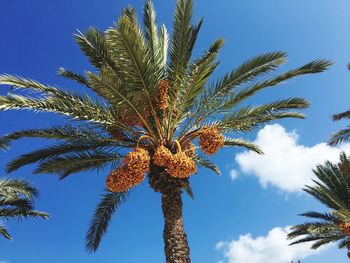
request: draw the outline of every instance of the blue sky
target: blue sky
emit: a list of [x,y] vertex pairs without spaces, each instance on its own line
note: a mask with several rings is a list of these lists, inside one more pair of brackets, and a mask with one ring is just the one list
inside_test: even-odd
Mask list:
[[[336,62],[330,70],[322,74],[299,78],[260,94],[249,102],[253,104],[294,96],[302,96],[311,101],[312,107],[306,111],[307,119],[282,121],[280,126],[269,126],[260,131],[258,141],[267,147],[265,159],[245,154],[240,150],[224,149],[213,158],[224,173],[220,178],[206,170],[200,170],[199,175],[191,179],[195,194],[195,200],[184,197],[184,220],[191,248],[192,262],[219,262],[240,263],[242,259],[234,255],[233,247],[243,255],[246,251],[251,252],[243,263],[261,263],[252,258],[254,254],[273,255],[289,252],[283,247],[265,245],[273,240],[279,242],[285,227],[303,221],[296,214],[310,209],[324,209],[317,202],[296,190],[306,177],[310,176],[309,167],[323,158],[334,158],[339,149],[330,149],[322,145],[332,132],[347,124],[330,121],[330,115],[349,108],[350,86],[350,75],[345,66],[350,60],[349,14],[350,4],[347,0],[330,1],[308,0],[265,0],[261,1],[243,0],[197,0],[195,6],[195,18],[204,17],[204,22],[196,50],[198,55],[218,37],[224,37],[225,45],[220,56],[221,63],[216,76],[220,76],[254,55],[270,51],[282,50],[289,54],[289,61],[281,70],[293,68],[317,58],[326,58]],[[149,189],[146,183],[134,189],[128,201],[116,214],[97,253],[90,255],[84,251],[84,238],[90,218],[104,186],[104,180],[107,172],[77,174],[61,182],[53,175],[31,175],[32,167],[26,167],[15,173],[14,177],[25,177],[40,189],[41,195],[37,202],[37,208],[50,212],[51,218],[47,221],[34,220],[7,223],[15,239],[12,243],[0,238],[0,260],[9,263],[65,262],[104,263],[120,262],[127,263],[152,262],[164,262],[162,234],[163,222],[160,206],[160,196]],[[58,77],[54,72],[62,66],[81,72],[91,68],[72,39],[72,34],[78,29],[83,31],[92,25],[104,30],[116,20],[122,7],[132,4],[141,10],[144,1],[91,0],[87,1],[2,0],[0,4],[1,16],[0,73],[12,73],[32,78],[39,81],[79,90],[78,86]],[[0,112],[0,135],[16,130],[26,128],[47,127],[58,122],[62,123],[64,119],[50,114],[36,114],[25,112]],[[8,161],[27,150],[42,146],[47,142],[31,139],[15,143],[10,151],[0,153],[0,167],[3,168]],[[347,252],[331,247],[317,255],[309,255],[301,262],[310,263],[345,262]],[[159,20],[170,28],[175,1],[154,0]],[[290,150],[282,159],[280,167],[274,169],[273,157],[286,153],[285,149]],[[304,248],[289,253],[297,256],[308,255]],[[1,86],[0,95],[6,94],[9,90]],[[253,133],[246,136],[255,141],[257,134]],[[285,145],[279,149],[270,145]],[[233,181],[231,174],[239,175]],[[289,179],[296,175],[296,182]],[[285,178],[278,177],[285,172]],[[275,173],[277,177],[268,177]]]

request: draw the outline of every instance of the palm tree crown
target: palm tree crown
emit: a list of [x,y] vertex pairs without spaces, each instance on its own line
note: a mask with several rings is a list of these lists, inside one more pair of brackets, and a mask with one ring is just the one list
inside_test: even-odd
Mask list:
[[[10,219],[21,219],[31,217],[40,217],[46,219],[48,218],[48,214],[38,211],[34,210],[32,201],[38,194],[37,190],[33,187],[23,180],[7,179],[0,179],[0,219],[6,221]],[[0,234],[7,239],[13,239],[9,233],[4,225],[0,224]]]
[[[12,172],[27,164],[38,163],[35,173],[55,173],[62,179],[72,174],[84,171],[109,167],[111,171],[106,183],[108,189],[97,208],[88,231],[86,244],[89,251],[96,250],[112,216],[119,204],[126,200],[130,188],[142,182],[146,173],[153,189],[164,194],[177,189],[183,189],[192,196],[189,176],[196,172],[196,165],[203,166],[220,173],[217,167],[197,151],[198,144],[204,153],[213,154],[223,146],[231,147],[240,146],[262,154],[258,146],[236,135],[251,131],[270,121],[286,118],[303,118],[304,114],[294,111],[308,107],[309,103],[304,98],[289,98],[253,106],[243,106],[243,102],[258,92],[298,76],[322,72],[330,66],[330,61],[318,60],[261,81],[261,77],[273,72],[288,58],[284,52],[274,52],[257,56],[247,61],[216,81],[207,82],[219,64],[217,56],[224,42],[219,38],[199,57],[192,59],[192,52],[203,21],[192,25],[192,0],[178,0],[175,12],[172,33],[170,39],[166,27],[157,25],[155,13],[152,2],[147,0],[144,8],[143,27],[139,24],[134,8],[125,8],[115,25],[102,32],[92,27],[84,34],[79,32],[75,36],[76,41],[95,69],[83,75],[61,67],[57,74],[77,82],[96,93],[97,98],[40,83],[33,80],[12,75],[0,75],[0,83],[31,93],[0,96],[0,110],[26,109],[38,112],[52,112],[66,116],[73,123],[44,129],[32,129],[11,133],[1,139],[0,144],[4,149],[13,141],[25,137],[35,137],[61,140],[62,143],[31,152],[15,159],[8,164],[7,171]],[[126,155],[124,149],[134,149]]]
[[289,239],[297,239],[292,244],[307,242],[314,242],[311,248],[316,249],[326,244],[333,242],[339,241],[339,249],[347,246],[350,251],[350,160],[344,152],[340,156],[340,161],[338,164],[334,164],[328,161],[323,165],[318,165],[314,172],[317,178],[314,182],[315,186],[306,186],[304,191],[311,195],[324,204],[330,209],[330,211],[323,213],[312,211],[301,214],[301,215],[316,220],[313,221],[294,226],[289,234]]

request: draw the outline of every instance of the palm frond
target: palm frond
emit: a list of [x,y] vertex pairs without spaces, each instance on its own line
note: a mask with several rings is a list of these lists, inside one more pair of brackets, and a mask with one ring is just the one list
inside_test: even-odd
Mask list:
[[127,84],[142,91],[149,92],[151,95],[155,85],[160,79],[160,74],[151,62],[152,60],[148,51],[145,38],[137,21],[136,14],[134,9],[125,9],[123,14],[118,21],[115,28],[109,28],[106,32],[107,40],[113,53],[113,57],[117,62],[119,67],[126,72],[128,72],[126,79]]
[[159,38],[160,46],[160,51],[162,58],[161,65],[162,67],[166,67],[168,56],[168,42],[169,38],[166,27],[163,25],[162,24],[160,31],[160,40]]
[[332,222],[336,222],[338,220],[337,217],[330,213],[321,213],[313,211],[309,211],[301,214],[299,215],[302,216],[312,218],[319,219]]
[[124,202],[125,202],[129,192],[123,193],[116,193],[108,192],[103,195],[102,199],[99,204],[98,204],[90,224],[86,237],[86,249],[90,252],[95,252],[99,246],[102,238],[106,231],[114,213],[115,213],[118,207]]
[[7,96],[0,96],[0,110],[19,109],[27,109],[37,111],[45,111],[58,113],[69,116],[74,119],[83,120],[89,120],[93,122],[108,124],[112,122],[112,117],[107,106],[96,101],[86,95],[79,95],[72,92],[68,92],[51,86],[47,86],[38,82],[28,79],[10,75],[2,75],[0,78],[0,85],[10,85],[16,88],[37,92],[44,97],[32,97],[14,94],[10,94]]
[[115,165],[119,162],[122,157],[118,154],[116,154],[104,151],[89,151],[87,152],[79,152],[75,153],[61,154],[57,157],[54,157],[47,160],[41,162],[35,170],[34,173],[55,174],[59,175],[60,179],[63,179],[69,175],[80,172],[97,169],[101,169],[113,164]]
[[238,138],[230,138],[226,137],[224,143],[225,146],[234,147],[242,147],[255,152],[259,154],[263,154],[263,151],[255,144],[254,143],[244,139]]
[[6,74],[2,75],[0,75],[0,85],[8,85],[14,88],[19,89],[30,90],[28,91],[35,92],[44,93],[50,95],[59,95],[62,93],[57,88],[50,86],[45,85],[34,80],[14,75]]
[[0,234],[5,238],[9,240],[12,240],[12,238],[8,231],[7,230],[4,225],[0,224]]
[[108,43],[105,36],[103,32],[101,32],[95,28],[91,28],[84,34],[79,32],[75,35],[75,39],[77,43],[80,47],[82,51],[88,58],[91,64],[95,66],[97,69],[101,69],[102,66],[107,65],[114,69],[114,70],[118,71],[116,66],[110,54]]
[[66,124],[67,125],[55,126],[51,127],[42,129],[29,129],[20,131],[16,131],[12,133],[0,137],[0,148],[4,149],[9,148],[10,142],[24,138],[35,138],[56,139],[68,141],[81,140],[97,140],[101,139],[102,140],[108,140],[102,134],[95,131],[87,127],[76,127]]
[[11,197],[20,195],[28,198],[31,199],[38,196],[38,193],[37,189],[30,185],[29,183],[22,179],[10,179],[6,178],[0,180],[0,196],[7,196]]
[[325,71],[332,63],[326,60],[317,60],[310,62],[299,68],[288,71],[270,79],[258,83],[249,88],[246,88],[238,92],[236,96],[237,102],[240,102],[249,97],[262,90],[266,88],[275,86],[285,81],[302,75],[319,73]]
[[333,120],[337,121],[338,120],[345,119],[349,119],[350,117],[350,110],[344,112],[337,114],[336,114],[332,116]]
[[331,146],[335,146],[344,142],[348,142],[350,139],[350,127],[343,129],[333,134],[332,135],[328,142],[329,145]]
[[219,122],[218,125],[221,129],[228,132],[231,131],[250,131],[267,123],[271,121],[280,119],[285,118],[304,118],[303,114],[296,112],[291,112],[288,110],[295,109],[303,109],[308,107],[309,103],[305,99],[299,98],[292,98],[288,99],[280,100],[274,102],[261,105],[253,107],[251,106],[247,106],[243,107],[237,111],[230,113],[225,114]]
[[154,65],[158,72],[162,72],[161,75],[165,73],[165,65],[164,60],[167,58],[164,58],[164,52],[162,52],[162,41],[159,36],[158,27],[156,23],[156,14],[151,0],[147,0],[144,9],[144,17],[145,33],[145,37],[149,53],[152,60],[152,64]]
[[[227,101],[226,97],[231,94],[231,89],[235,86],[229,86],[232,88],[225,88],[224,84],[222,89],[219,84],[219,90],[222,90],[222,92],[214,92],[214,95],[207,97],[202,98],[201,106],[203,106],[203,109],[209,109],[209,111],[204,115],[207,116],[214,114],[223,109],[227,110],[228,106],[232,107],[235,105],[237,105],[258,92],[264,89],[275,86],[287,80],[303,75],[308,74],[312,74],[321,72],[327,69],[331,64],[331,62],[324,60],[315,60],[299,68],[288,71],[277,76],[244,88],[234,92]],[[217,94],[221,94],[221,96],[215,95]],[[206,104],[206,106],[202,105]]]
[[172,93],[176,94],[179,88],[179,84],[185,75],[188,63],[191,57],[192,51],[193,46],[201,23],[195,29],[191,24],[193,4],[192,0],[178,0],[177,3],[174,17],[173,26],[173,30],[171,38],[170,53],[169,78],[172,82]]
[[223,39],[219,39],[213,43],[207,52],[198,59],[193,62],[189,67],[189,71],[187,75],[183,81],[184,82],[183,86],[180,91],[180,98],[178,99],[179,103],[179,116],[185,110],[187,110],[192,104],[197,96],[204,91],[204,86],[215,69],[219,63],[216,60],[218,53],[223,45]]
[[[113,96],[117,99],[116,103],[124,103],[124,105],[128,107],[128,111],[138,116],[147,130],[151,133],[152,133],[152,129],[144,118],[142,114],[147,108],[150,105],[147,103],[147,99],[141,99],[145,97],[140,94],[136,101],[133,99],[128,97],[119,90],[114,88],[113,86],[100,77],[96,76],[92,74],[89,74],[90,79],[89,81],[92,85],[97,91],[97,89],[102,90],[106,88],[106,86],[109,91],[113,90]],[[127,129],[123,123],[118,121],[114,118],[113,122],[118,126],[123,129]],[[133,94],[130,95],[135,95],[135,93]]]
[[213,163],[209,160],[203,156],[199,155],[197,155],[192,159],[195,161],[197,165],[207,168],[211,170],[218,175],[221,175],[221,172],[219,168]]
[[[6,220],[15,218],[20,220],[25,218],[34,217],[38,217],[46,219],[50,216],[47,213],[35,210],[34,209],[33,200],[38,194],[37,190],[32,186],[24,180],[14,179],[6,179],[0,179],[0,218]],[[4,225],[0,225],[0,234],[6,238],[11,240],[11,238]]]
[[78,83],[86,86],[89,87],[89,84],[87,79],[82,75],[71,70],[66,69],[62,67],[61,66],[58,70],[58,73],[59,75],[72,80],[76,81]]
[[276,69],[277,67],[285,62],[287,57],[286,53],[282,52],[271,52],[263,55],[259,55],[251,59],[244,63],[222,78],[217,81],[214,87],[212,87],[206,95],[202,99],[203,103],[207,103],[213,100],[217,97],[221,97],[226,95],[230,91],[234,88],[239,86],[244,83],[251,81],[260,76],[268,73]]
[[74,153],[100,149],[105,149],[109,147],[121,146],[122,147],[127,146],[122,143],[114,142],[109,140],[105,141],[101,140],[97,140],[86,141],[82,140],[80,141],[76,141],[67,143],[63,143],[56,145],[48,146],[44,148],[33,151],[27,154],[22,155],[14,159],[8,163],[6,168],[7,172],[12,172],[24,166],[29,164],[47,160],[49,158],[55,157],[63,154],[70,153]]
[[350,195],[349,166],[349,159],[343,152],[340,157],[340,163],[334,164],[328,161],[323,165],[318,165],[313,171],[317,178],[312,186],[306,186],[303,190],[311,195],[320,201],[332,210],[328,213],[321,213],[313,211],[300,214],[303,216],[319,220],[312,222],[308,222],[294,226],[288,236],[289,239],[294,239],[295,241],[291,244],[296,244],[300,243],[314,241],[311,248],[316,249],[326,244],[338,241],[340,241],[339,247],[343,247],[349,244],[349,239],[344,228],[344,223],[350,222],[350,206],[349,208]]
[[47,213],[39,211],[33,210],[33,208],[27,209],[25,209],[22,207],[18,208],[0,208],[0,217],[6,219],[11,219],[15,218],[20,220],[31,217],[37,218],[48,219],[49,217],[49,215]]
[[160,46],[160,51],[162,58],[161,65],[162,67],[166,67],[167,62],[168,58],[168,46],[169,38],[166,27],[163,24],[160,29],[160,40],[159,38]]
[[187,180],[186,183],[183,184],[183,188],[184,188],[186,193],[190,198],[194,200],[194,194],[191,186],[189,180]]
[[40,112],[51,112],[61,114],[77,120],[82,120],[107,125],[113,124],[113,117],[106,105],[100,105],[99,103],[95,102],[86,96],[80,98],[75,96],[71,98],[63,97],[57,97],[37,98],[11,94],[7,96],[0,96],[0,110],[6,111],[7,110],[21,110],[25,109]]

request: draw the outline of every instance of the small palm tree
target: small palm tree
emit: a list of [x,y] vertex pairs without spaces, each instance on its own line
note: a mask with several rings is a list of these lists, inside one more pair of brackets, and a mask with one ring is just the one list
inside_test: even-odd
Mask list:
[[[350,126],[348,126],[348,127],[339,131],[334,133],[329,140],[328,144],[332,146],[338,145],[339,144],[343,142],[346,142],[350,140]],[[336,114],[332,116],[333,120],[336,121],[346,119],[350,119],[350,110],[347,110],[347,111]],[[350,64],[348,64],[347,67],[350,71]]]
[[[40,217],[46,219],[48,218],[48,214],[35,210],[34,209],[32,201],[38,194],[37,190],[33,187],[23,180],[7,179],[0,179],[0,220],[6,221],[10,219],[21,219],[31,217]],[[0,224],[0,234],[7,239],[13,239],[9,233],[4,225]]]
[[314,182],[315,186],[306,186],[304,191],[311,195],[324,204],[331,210],[323,213],[313,211],[301,214],[301,215],[316,220],[309,222],[294,226],[288,236],[289,239],[299,238],[291,244],[296,244],[306,242],[314,242],[311,248],[316,249],[323,245],[338,241],[339,241],[339,248],[347,247],[350,251],[350,161],[344,152],[340,156],[340,161],[338,164],[334,164],[328,161],[323,165],[318,165],[314,172],[317,178]]
[[0,97],[0,110],[24,109],[40,112],[53,112],[67,117],[73,123],[44,129],[32,129],[14,132],[3,137],[0,143],[5,149],[13,141],[25,137],[35,137],[61,140],[62,143],[34,151],[19,157],[8,164],[7,171],[12,172],[27,164],[39,163],[35,173],[55,173],[62,179],[72,174],[95,169],[107,168],[111,171],[106,180],[107,191],[98,205],[86,237],[86,249],[91,252],[97,249],[112,217],[119,205],[127,200],[130,188],[142,182],[147,174],[150,187],[162,195],[162,207],[165,223],[163,235],[167,262],[190,262],[189,248],[182,218],[182,190],[193,196],[189,178],[196,171],[197,165],[206,167],[219,174],[219,169],[198,151],[199,146],[206,155],[212,155],[222,147],[244,147],[259,153],[263,153],[255,144],[236,136],[255,129],[268,122],[286,118],[303,118],[304,114],[294,111],[308,107],[309,103],[304,98],[290,98],[252,106],[241,104],[258,92],[298,76],[322,72],[330,66],[330,62],[322,60],[313,61],[296,69],[262,80],[261,77],[271,73],[287,60],[284,52],[274,52],[254,57],[213,83],[207,82],[218,65],[217,56],[223,44],[221,39],[217,40],[200,56],[192,61],[192,53],[202,22],[192,25],[192,0],[178,0],[176,8],[170,41],[165,26],[158,27],[151,1],[146,2],[144,10],[144,27],[140,26],[133,8],[125,9],[114,26],[103,32],[91,27],[85,34],[79,32],[76,36],[76,41],[95,69],[83,75],[63,68],[59,69],[59,75],[73,80],[96,93],[96,98],[40,83],[33,80],[11,75],[0,75],[0,83],[31,93],[9,95]]

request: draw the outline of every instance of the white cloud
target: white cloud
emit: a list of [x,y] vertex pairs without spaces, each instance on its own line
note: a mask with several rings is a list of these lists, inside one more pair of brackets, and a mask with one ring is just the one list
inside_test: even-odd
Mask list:
[[230,172],[230,176],[232,180],[235,180],[239,175],[238,171],[234,169],[233,168]]
[[238,240],[233,240],[229,242],[225,242],[221,241],[216,244],[216,249],[222,250],[227,263],[264,263],[269,262],[290,263],[293,259],[296,263],[299,259],[303,259],[310,256],[318,254],[331,245],[327,245],[327,246],[318,250],[314,250],[310,249],[310,244],[300,244],[289,246],[289,242],[286,238],[290,227],[281,228],[277,227],[269,231],[266,236],[260,236],[254,239],[251,234],[240,236]]
[[265,154],[259,155],[253,152],[243,152],[238,154],[235,159],[243,173],[256,176],[263,187],[270,185],[274,186],[282,190],[290,192],[299,192],[304,185],[310,183],[313,176],[312,170],[317,164],[322,164],[327,160],[334,162],[338,161],[340,152],[343,151],[350,153],[350,143],[341,145],[338,147],[331,147],[323,142],[310,147],[298,143],[298,135],[295,131],[291,132],[287,132],[283,126],[275,124],[273,125],[267,125],[259,131],[255,143],[261,147]]

